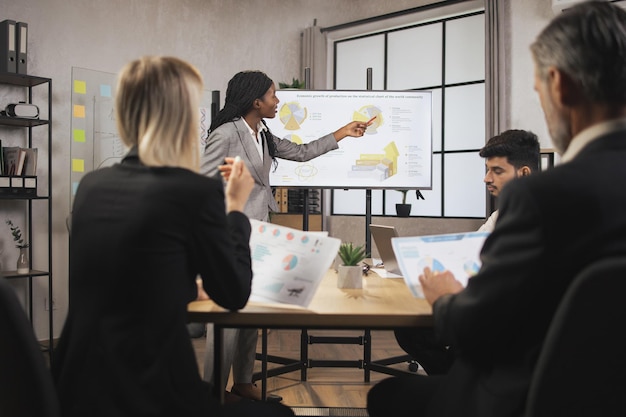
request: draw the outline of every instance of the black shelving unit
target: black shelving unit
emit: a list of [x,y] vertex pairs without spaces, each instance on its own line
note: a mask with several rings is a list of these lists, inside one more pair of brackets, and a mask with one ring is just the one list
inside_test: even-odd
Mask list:
[[[27,148],[47,148],[47,166],[40,170],[42,159],[38,160],[37,175],[47,175],[47,187],[38,187],[36,193],[27,195],[21,194],[0,193],[0,206],[9,201],[23,201],[26,214],[27,237],[29,245],[29,256],[30,268],[28,273],[21,274],[14,270],[3,270],[2,275],[8,279],[28,279],[28,316],[33,322],[33,279],[41,277],[47,278],[48,294],[48,324],[49,330],[47,344],[41,348],[48,353],[51,361],[53,349],[53,287],[52,264],[52,164],[52,80],[48,78],[22,74],[10,73],[0,73],[0,87],[22,87],[26,89],[27,103],[33,104],[33,92],[35,88],[47,88],[47,120],[36,118],[24,118],[0,116],[0,131],[7,129],[24,129],[26,133],[25,138],[19,143],[11,143],[11,146],[23,146],[25,143]],[[34,259],[33,246],[43,244],[42,239],[33,242],[33,208],[38,204],[44,204],[47,215],[47,261]],[[40,126],[47,127],[47,134],[38,131]],[[48,270],[34,269],[32,265],[44,266]],[[16,101],[24,101],[17,96]],[[3,141],[3,146],[10,145]],[[43,222],[39,218],[37,222]]]

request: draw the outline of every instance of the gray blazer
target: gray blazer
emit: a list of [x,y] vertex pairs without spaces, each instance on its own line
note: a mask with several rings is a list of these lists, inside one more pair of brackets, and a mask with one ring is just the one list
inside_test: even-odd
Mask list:
[[[224,158],[240,156],[250,171],[255,183],[244,211],[249,218],[267,221],[269,211],[274,211],[278,209],[270,186],[269,175],[272,168],[272,160],[268,152],[268,147],[264,144],[264,157],[262,161],[247,126],[242,118],[222,125],[216,129],[209,135],[202,159],[201,168],[201,173],[213,177],[219,176],[218,166],[224,164]],[[310,160],[325,153],[338,148],[337,142],[332,133],[306,144],[296,144],[289,140],[271,136],[276,146],[277,158],[301,162]]]

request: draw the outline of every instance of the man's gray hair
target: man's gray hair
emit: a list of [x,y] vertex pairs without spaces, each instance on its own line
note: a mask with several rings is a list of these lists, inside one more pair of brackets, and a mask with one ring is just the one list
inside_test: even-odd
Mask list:
[[576,5],[556,17],[539,35],[531,47],[540,79],[545,79],[547,68],[553,66],[565,73],[575,82],[579,83],[586,98],[593,102],[619,104],[626,103],[626,10],[605,1],[591,1]]

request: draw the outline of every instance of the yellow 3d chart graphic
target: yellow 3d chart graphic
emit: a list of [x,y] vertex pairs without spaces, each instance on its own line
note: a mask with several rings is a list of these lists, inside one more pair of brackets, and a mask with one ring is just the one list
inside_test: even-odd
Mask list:
[[384,146],[384,153],[370,154],[360,154],[358,159],[353,162],[352,171],[348,175],[352,177],[358,176],[367,177],[381,181],[383,181],[390,177],[397,174],[398,159],[399,153],[396,145],[393,141]]

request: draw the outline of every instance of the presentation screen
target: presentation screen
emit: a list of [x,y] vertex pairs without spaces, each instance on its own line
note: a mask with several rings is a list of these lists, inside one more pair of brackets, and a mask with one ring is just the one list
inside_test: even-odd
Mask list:
[[371,122],[364,136],[359,138],[347,137],[339,142],[339,148],[307,162],[297,162],[278,159],[278,168],[270,172],[270,185],[282,187],[393,189],[432,189],[432,98],[430,92],[418,91],[331,91],[287,89],[275,91],[279,101],[276,117],[272,119],[265,119],[273,134],[297,143],[308,143],[338,129],[351,121]]

